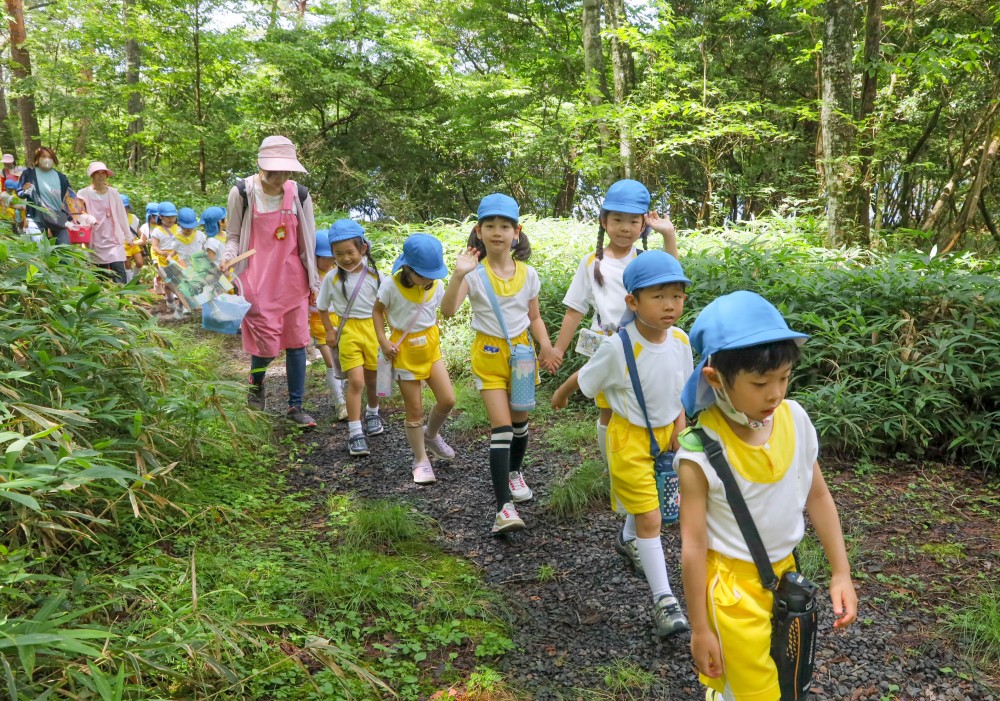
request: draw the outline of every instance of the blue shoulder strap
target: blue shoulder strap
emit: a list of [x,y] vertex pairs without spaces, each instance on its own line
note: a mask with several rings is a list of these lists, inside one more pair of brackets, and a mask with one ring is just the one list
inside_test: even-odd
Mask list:
[[506,327],[503,315],[489,276],[483,264],[479,264],[477,270],[481,279],[486,292],[489,298],[495,315],[506,339],[511,347],[513,353],[513,345]]
[[618,333],[623,345],[626,363],[634,393],[638,403],[643,413],[650,439],[650,453],[655,458],[661,453],[660,448],[654,434],[648,415],[641,385],[639,380],[637,367],[631,341],[626,328],[620,328]]

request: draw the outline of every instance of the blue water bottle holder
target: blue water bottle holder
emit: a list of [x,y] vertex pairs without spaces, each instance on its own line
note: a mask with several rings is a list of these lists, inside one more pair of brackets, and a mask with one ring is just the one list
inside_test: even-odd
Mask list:
[[673,466],[675,453],[671,451],[662,451],[655,437],[648,415],[630,338],[625,328],[623,328],[618,331],[624,350],[626,363],[635,396],[643,413],[650,440],[650,453],[654,460],[654,476],[660,504],[661,517],[664,523],[673,524],[679,520],[679,508],[680,500],[678,476]]
[[537,363],[533,346],[524,344],[513,344],[505,324],[501,310],[490,280],[484,266],[480,264],[477,269],[491,304],[496,317],[510,348],[510,367],[511,371],[510,394],[510,408],[517,411],[529,411],[534,409],[536,405],[535,396],[535,381],[537,373]]

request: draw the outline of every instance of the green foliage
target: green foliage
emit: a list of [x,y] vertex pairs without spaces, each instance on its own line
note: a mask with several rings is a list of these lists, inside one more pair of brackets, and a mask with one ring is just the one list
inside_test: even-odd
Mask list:
[[404,551],[408,545],[426,543],[429,537],[431,520],[417,510],[396,502],[386,501],[376,501],[368,504],[356,512],[345,534],[345,543],[351,547],[368,549],[394,553]]
[[603,674],[605,685],[614,698],[634,700],[645,698],[646,693],[656,680],[655,675],[651,672],[626,659],[616,658],[609,665],[599,668]]
[[584,461],[557,480],[553,486],[551,494],[544,504],[557,518],[564,520],[580,519],[593,506],[606,502],[610,487],[606,466],[599,460],[590,459]]
[[978,590],[971,596],[966,604],[952,614],[948,627],[960,640],[971,657],[985,668],[995,669],[1000,663],[1000,594],[995,583],[982,578],[978,585]]

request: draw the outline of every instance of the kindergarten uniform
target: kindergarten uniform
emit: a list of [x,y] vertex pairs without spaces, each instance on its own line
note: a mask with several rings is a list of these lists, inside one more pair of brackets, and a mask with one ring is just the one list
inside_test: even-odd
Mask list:
[[[699,465],[707,480],[707,537],[708,557],[706,583],[709,621],[721,643],[724,672],[718,679],[701,676],[701,682],[721,693],[727,691],[741,701],[778,699],[779,687],[775,664],[769,653],[773,595],[761,585],[759,574],[725,495],[724,487],[696,436],[686,432],[681,437],[677,460],[689,460]],[[698,425],[721,444],[765,547],[777,578],[795,568],[793,550],[803,537],[805,527],[803,513],[812,483],[814,466],[818,456],[817,433],[804,409],[796,401],[784,400],[774,414],[771,439],[762,446],[750,446],[737,437],[716,405],[701,412]],[[730,668],[727,660],[739,660],[739,664]]]
[[186,263],[194,253],[199,252],[204,250],[205,244],[207,238],[204,232],[200,230],[196,230],[188,237],[182,236],[180,230],[173,235],[174,242],[173,253],[173,257]]
[[[520,261],[515,261],[515,272],[511,279],[505,281],[495,276],[487,260],[482,263],[486,271],[497,299],[510,339],[509,344],[493,310],[491,300],[478,269],[465,277],[468,287],[468,295],[473,313],[471,326],[477,333],[471,349],[471,365],[477,390],[492,389],[510,390],[510,344],[533,345],[528,330],[531,323],[528,316],[530,300],[538,296],[540,289],[540,281],[534,268]],[[536,374],[536,385],[540,382]]]
[[125,245],[125,253],[127,257],[131,257],[141,253],[141,250],[137,234],[140,226],[140,220],[133,214],[128,214],[128,221],[129,233],[126,237]]
[[343,371],[362,366],[367,370],[377,370],[377,354],[379,346],[372,320],[372,310],[378,294],[379,286],[378,274],[366,266],[358,273],[345,273],[347,282],[342,282],[338,275],[339,268],[333,268],[327,273],[322,282],[317,302],[317,309],[342,316],[360,275],[365,275],[367,279],[361,288],[351,308],[337,344]]
[[[582,393],[592,398],[602,391],[613,413],[607,435],[612,507],[630,514],[638,514],[657,510],[659,506],[648,432],[642,410],[636,398],[628,372],[622,340],[618,334],[614,334],[579,371],[578,381]],[[673,423],[682,412],[681,390],[693,370],[693,356],[686,332],[674,327],[668,328],[666,341],[659,344],[650,343],[640,335],[633,320],[625,328],[631,340],[650,423],[658,444],[664,448],[669,445],[673,429]]]
[[393,362],[395,374],[398,379],[414,381],[430,378],[432,364],[442,359],[439,328],[437,321],[437,311],[444,295],[444,287],[439,280],[434,280],[430,290],[415,286],[407,288],[402,282],[404,271],[400,270],[391,277],[384,279],[378,291],[378,298],[386,309],[391,333],[389,340],[394,346],[403,341]]
[[206,236],[204,244],[204,250],[213,252],[215,256],[214,260],[218,263],[222,258],[225,248],[225,234],[223,233],[219,235],[210,237]]
[[173,257],[173,252],[176,246],[175,234],[180,233],[180,227],[175,224],[170,227],[166,227],[162,225],[155,226],[152,231],[151,238],[156,240],[163,254],[158,256],[153,250],[152,255],[158,267],[166,267],[170,258]]

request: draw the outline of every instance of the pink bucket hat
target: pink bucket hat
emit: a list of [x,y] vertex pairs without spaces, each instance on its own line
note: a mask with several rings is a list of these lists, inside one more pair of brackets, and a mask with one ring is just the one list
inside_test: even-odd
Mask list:
[[0,161],[5,164],[13,164],[15,161],[14,155],[8,153],[2,155],[2,159]]
[[113,176],[114,172],[109,168],[108,168],[104,162],[94,161],[89,164],[87,173],[88,177],[92,176],[95,173],[103,170],[107,172],[109,177]]
[[282,136],[268,136],[262,141],[258,153],[258,165],[262,170],[271,171],[308,172],[297,159],[295,147],[290,140]]

